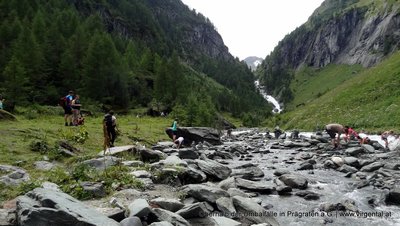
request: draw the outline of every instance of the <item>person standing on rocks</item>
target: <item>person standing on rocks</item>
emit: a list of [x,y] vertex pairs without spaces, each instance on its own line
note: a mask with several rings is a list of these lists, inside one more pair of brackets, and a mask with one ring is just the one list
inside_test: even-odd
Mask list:
[[[331,139],[332,144],[334,147],[335,148],[339,147],[340,143],[340,135],[343,133],[345,133],[345,127],[340,124],[334,123],[333,123],[325,126],[325,130],[329,135],[332,140]],[[337,139],[336,137],[337,134]]]
[[388,131],[386,131],[381,134],[381,138],[385,143],[385,148],[387,149],[389,148],[388,144],[389,145],[388,141],[388,137],[394,134],[394,131],[392,130]]
[[171,126],[172,133],[172,137],[174,143],[175,142],[177,134],[177,128],[178,120],[176,117]]

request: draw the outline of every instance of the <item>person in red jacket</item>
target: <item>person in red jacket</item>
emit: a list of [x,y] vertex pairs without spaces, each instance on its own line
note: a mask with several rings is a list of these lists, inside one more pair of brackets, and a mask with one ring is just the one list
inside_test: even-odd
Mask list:
[[348,126],[345,126],[345,135],[344,139],[347,143],[348,142],[353,138],[357,138],[361,144],[362,140],[362,139],[356,131],[352,128]]

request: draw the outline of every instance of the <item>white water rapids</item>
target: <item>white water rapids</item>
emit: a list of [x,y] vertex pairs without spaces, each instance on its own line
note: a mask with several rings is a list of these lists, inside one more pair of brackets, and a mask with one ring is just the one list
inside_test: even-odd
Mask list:
[[273,97],[272,96],[267,94],[263,86],[260,85],[259,80],[256,80],[255,83],[256,88],[260,91],[260,93],[264,98],[265,99],[270,103],[274,105],[273,113],[279,113],[283,110],[280,105],[278,101]]

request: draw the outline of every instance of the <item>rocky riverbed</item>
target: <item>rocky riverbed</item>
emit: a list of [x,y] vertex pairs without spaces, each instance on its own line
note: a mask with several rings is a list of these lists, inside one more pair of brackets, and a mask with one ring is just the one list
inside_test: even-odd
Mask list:
[[[111,149],[98,159],[86,160],[86,164],[100,169],[113,164],[122,164],[132,167],[132,176],[142,180],[146,187],[144,191],[130,189],[117,191],[110,197],[81,202],[60,191],[55,184],[46,183],[42,188],[38,188],[17,199],[15,208],[1,209],[0,214],[0,225],[72,225],[191,225],[364,225],[400,225],[400,150],[387,151],[378,141],[367,145],[360,145],[355,141],[343,143],[339,149],[332,149],[327,136],[323,134],[316,134],[306,137],[293,132],[291,137],[283,135],[276,139],[263,131],[252,129],[244,131],[233,131],[231,136],[219,136],[217,132],[211,129],[199,128],[182,128],[179,135],[187,138],[185,148],[175,149],[172,142],[161,142],[150,148],[135,145]],[[28,176],[23,174],[21,169],[9,168],[10,173],[0,177],[1,181],[5,181],[18,179],[29,180]],[[142,161],[124,161],[117,156],[125,151],[138,156]],[[85,184],[86,188],[101,193],[96,184]],[[150,170],[139,170],[134,167],[148,163]]]

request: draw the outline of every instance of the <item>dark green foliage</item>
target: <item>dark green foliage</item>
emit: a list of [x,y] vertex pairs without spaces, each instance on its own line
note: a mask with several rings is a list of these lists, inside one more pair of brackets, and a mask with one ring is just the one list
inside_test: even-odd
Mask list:
[[[81,95],[85,103],[103,104],[116,108],[125,109],[139,105],[147,106],[151,103],[157,103],[171,110],[175,106],[208,108],[195,114],[197,119],[189,120],[190,124],[212,124],[211,115],[216,111],[228,111],[238,116],[242,113],[267,106],[265,102],[255,90],[253,82],[254,78],[247,66],[222,51],[223,57],[211,56],[204,43],[199,43],[189,35],[197,25],[209,32],[215,32],[214,26],[202,15],[191,10],[179,1],[132,1],[124,0],[118,1],[66,0],[11,0],[0,2],[0,80],[4,85],[0,91],[19,105],[43,104],[56,106],[59,97],[65,95],[70,90],[74,90]],[[186,102],[193,90],[196,94],[190,105]],[[214,80],[202,78],[203,73]],[[194,108],[184,111],[192,112]]]

